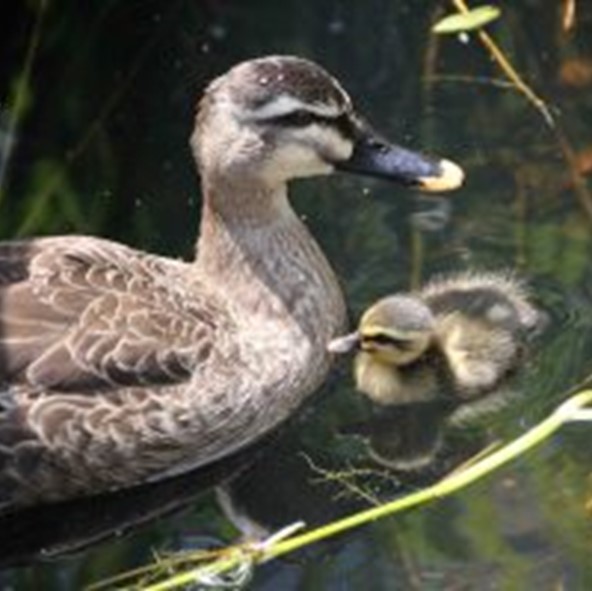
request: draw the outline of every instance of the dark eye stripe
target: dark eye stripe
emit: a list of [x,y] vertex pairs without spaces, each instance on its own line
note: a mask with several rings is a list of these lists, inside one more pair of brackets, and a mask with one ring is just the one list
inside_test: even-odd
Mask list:
[[362,336],[362,344],[372,345],[387,346],[392,346],[403,350],[411,348],[413,345],[412,341],[403,339],[399,339],[386,334],[378,334],[370,336]]
[[267,122],[275,125],[289,127],[304,127],[314,124],[329,126],[340,132],[340,134],[347,138],[353,137],[354,133],[354,125],[349,116],[345,113],[336,117],[325,116],[305,110],[298,110],[289,113],[268,119]]
[[305,110],[298,110],[269,119],[268,121],[276,125],[291,127],[304,127],[311,124],[318,123],[323,123],[326,118]]
[[340,132],[343,137],[350,139],[355,139],[359,134],[359,129],[357,125],[347,113],[343,113],[343,114],[332,120],[332,125]]

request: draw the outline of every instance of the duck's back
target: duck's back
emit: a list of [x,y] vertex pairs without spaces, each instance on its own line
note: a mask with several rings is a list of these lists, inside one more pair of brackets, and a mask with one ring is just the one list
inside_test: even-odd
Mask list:
[[[150,470],[149,460],[138,455],[139,465],[134,464],[132,439],[141,439],[143,428],[164,429],[168,426],[143,424],[141,418],[158,422],[158,397],[162,394],[172,395],[190,379],[196,367],[208,363],[217,328],[225,316],[199,290],[188,287],[187,264],[143,253],[109,241],[86,237],[63,237],[0,243],[0,510],[13,504],[70,496],[131,481]],[[109,465],[109,452],[114,456],[112,475],[99,468]],[[76,475],[75,457],[85,458]],[[121,464],[127,453],[129,465]],[[93,474],[93,453],[97,456]]]
[[26,385],[32,389],[55,388],[71,392],[147,383],[169,383],[190,377],[200,334],[213,330],[217,312],[198,290],[189,290],[185,278],[187,264],[143,253],[110,241],[87,237],[60,237],[27,241],[0,243],[0,375],[4,383]]

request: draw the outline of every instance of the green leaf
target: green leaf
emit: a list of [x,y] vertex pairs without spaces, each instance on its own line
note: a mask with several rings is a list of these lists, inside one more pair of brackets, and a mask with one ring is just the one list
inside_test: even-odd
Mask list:
[[472,9],[468,12],[451,15],[443,18],[432,27],[432,32],[439,34],[453,34],[470,31],[478,29],[495,20],[501,15],[501,11],[498,7],[490,5],[486,5]]

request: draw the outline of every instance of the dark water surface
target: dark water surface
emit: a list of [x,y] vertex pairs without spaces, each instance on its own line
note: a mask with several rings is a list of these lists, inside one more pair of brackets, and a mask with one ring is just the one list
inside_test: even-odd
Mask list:
[[[348,364],[336,369],[323,391],[266,448],[246,455],[251,467],[222,492],[206,491],[183,512],[57,560],[9,569],[0,574],[0,590],[73,589],[151,560],[152,553],[236,540],[239,533],[229,516],[228,505],[247,514],[251,534],[272,531],[298,520],[319,524],[369,504],[369,496],[382,500],[425,484],[492,441],[514,437],[549,413],[592,369],[592,5],[577,1],[575,29],[563,31],[561,3],[538,0],[506,3],[502,20],[490,28],[521,72],[553,108],[559,126],[555,132],[519,93],[486,82],[501,75],[475,38],[465,45],[454,38],[434,39],[428,29],[446,3],[385,0],[355,1],[135,1],[125,2],[23,2],[2,10],[0,45],[0,238],[63,233],[92,233],[172,256],[186,256],[192,252],[201,201],[188,144],[196,100],[207,81],[241,59],[272,53],[291,53],[315,59],[340,78],[366,116],[388,137],[462,162],[468,176],[465,187],[447,200],[429,199],[384,182],[342,177],[311,180],[294,185],[292,202],[308,223],[342,279],[354,317],[379,296],[411,287],[442,271],[512,268],[532,284],[536,302],[549,314],[549,323],[511,387],[513,393],[451,426],[433,466],[415,473],[363,474],[342,484],[322,482],[310,465],[344,471],[353,466],[377,470],[356,432],[370,415],[369,403],[354,392]],[[590,424],[569,425],[538,450],[455,497],[357,531],[256,571],[252,589],[592,589],[592,453]],[[0,524],[0,547],[6,555],[37,546],[55,552],[55,538],[62,530],[75,538],[92,537],[93,518],[112,517],[111,529],[141,506],[151,515],[211,483],[191,480],[122,501],[117,510],[109,501],[30,515],[24,523]],[[439,409],[396,420],[410,430],[440,429]]]

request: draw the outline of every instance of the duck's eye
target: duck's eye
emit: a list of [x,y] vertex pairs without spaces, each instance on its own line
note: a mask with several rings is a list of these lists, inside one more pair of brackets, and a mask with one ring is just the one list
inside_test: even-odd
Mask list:
[[333,129],[346,139],[353,140],[359,133],[356,124],[347,113],[343,113],[337,116],[325,116],[302,109],[267,119],[267,122],[280,127],[293,128],[297,129],[307,127],[311,125],[318,125]]
[[312,124],[324,122],[324,118],[312,112],[304,110],[297,110],[273,118],[269,121],[277,125],[289,127],[305,127]]
[[359,133],[358,128],[355,123],[353,119],[346,113],[344,113],[339,116],[331,121],[331,124],[340,132],[343,137],[348,138],[355,138]]

